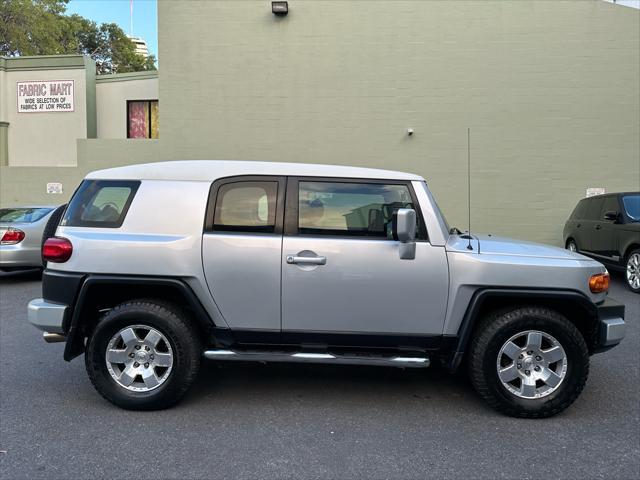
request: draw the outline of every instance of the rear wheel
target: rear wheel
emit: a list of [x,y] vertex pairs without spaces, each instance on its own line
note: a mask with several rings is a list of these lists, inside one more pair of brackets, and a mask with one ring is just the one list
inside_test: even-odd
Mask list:
[[575,241],[571,239],[572,240],[567,241],[566,248],[567,249],[573,252],[574,252],[578,253],[579,251],[577,245]]
[[86,369],[94,386],[103,397],[121,408],[136,410],[151,410],[169,407],[181,399],[193,382],[198,372],[202,350],[196,331],[181,311],[172,305],[151,301],[133,301],[116,306],[100,321],[88,342],[85,358]]
[[587,346],[582,335],[570,321],[555,311],[542,307],[531,306],[495,314],[483,320],[476,330],[476,335],[472,342],[468,362],[470,376],[475,389],[492,408],[511,416],[529,418],[540,418],[555,415],[573,403],[583,389],[588,375],[589,357]]
[[631,251],[627,257],[625,264],[625,276],[627,285],[630,290],[635,293],[640,293],[640,248],[635,250]]

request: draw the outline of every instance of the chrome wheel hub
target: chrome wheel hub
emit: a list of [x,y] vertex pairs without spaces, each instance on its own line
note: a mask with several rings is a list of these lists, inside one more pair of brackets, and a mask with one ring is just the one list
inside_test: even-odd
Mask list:
[[570,250],[572,252],[577,252],[577,247],[575,243],[574,242],[570,242],[568,245],[568,250]]
[[105,354],[105,360],[108,372],[118,385],[128,390],[140,392],[145,392],[157,388],[165,382],[171,373],[174,358],[170,344],[165,336],[157,330],[151,327],[143,325],[134,325],[122,329],[112,337],[108,344]]
[[636,289],[640,288],[640,253],[635,253],[630,256],[627,262],[626,269],[626,275],[627,281],[631,288]]
[[499,380],[508,391],[520,398],[532,399],[539,398],[549,395],[559,387],[565,377],[567,369],[567,359],[565,351],[559,342],[552,336],[544,332],[533,330],[528,330],[515,335],[505,342],[498,354],[496,367]]

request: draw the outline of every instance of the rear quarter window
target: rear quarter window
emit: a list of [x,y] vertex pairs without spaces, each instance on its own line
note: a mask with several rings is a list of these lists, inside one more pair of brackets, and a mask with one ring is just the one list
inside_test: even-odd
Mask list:
[[61,224],[63,226],[93,227],[104,228],[117,228],[121,226],[126,216],[127,212],[140,184],[138,181],[92,180],[86,180],[81,183],[68,206]]
[[587,220],[591,220],[595,221],[600,219],[600,215],[602,207],[604,201],[604,197],[600,196],[589,198],[588,203],[588,207],[586,213],[587,214],[583,217]]
[[588,200],[584,199],[578,203],[573,212],[571,216],[572,219],[577,220],[583,219],[586,218],[586,213],[588,205]]

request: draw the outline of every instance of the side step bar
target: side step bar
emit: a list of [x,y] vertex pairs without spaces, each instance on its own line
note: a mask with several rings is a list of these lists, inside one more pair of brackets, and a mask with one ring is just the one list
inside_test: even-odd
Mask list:
[[388,366],[406,368],[425,368],[429,366],[430,362],[429,358],[423,357],[392,356],[388,357],[378,356],[350,355],[341,355],[326,353],[311,353],[299,352],[295,353],[254,351],[250,352],[221,349],[211,349],[204,352],[204,357],[211,360],[226,361],[269,362],[288,362],[301,363],[324,364],[362,365],[379,366]]

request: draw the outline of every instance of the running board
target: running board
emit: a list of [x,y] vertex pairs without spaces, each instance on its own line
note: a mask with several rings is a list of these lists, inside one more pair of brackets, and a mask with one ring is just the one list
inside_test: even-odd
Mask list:
[[287,362],[321,364],[367,365],[372,366],[388,366],[406,368],[425,368],[429,366],[430,362],[429,358],[423,357],[393,356],[388,357],[378,356],[352,355],[342,355],[326,353],[310,353],[300,352],[296,353],[274,352],[266,352],[254,351],[250,352],[221,349],[212,349],[204,351],[204,357],[211,360],[226,361],[269,362]]

